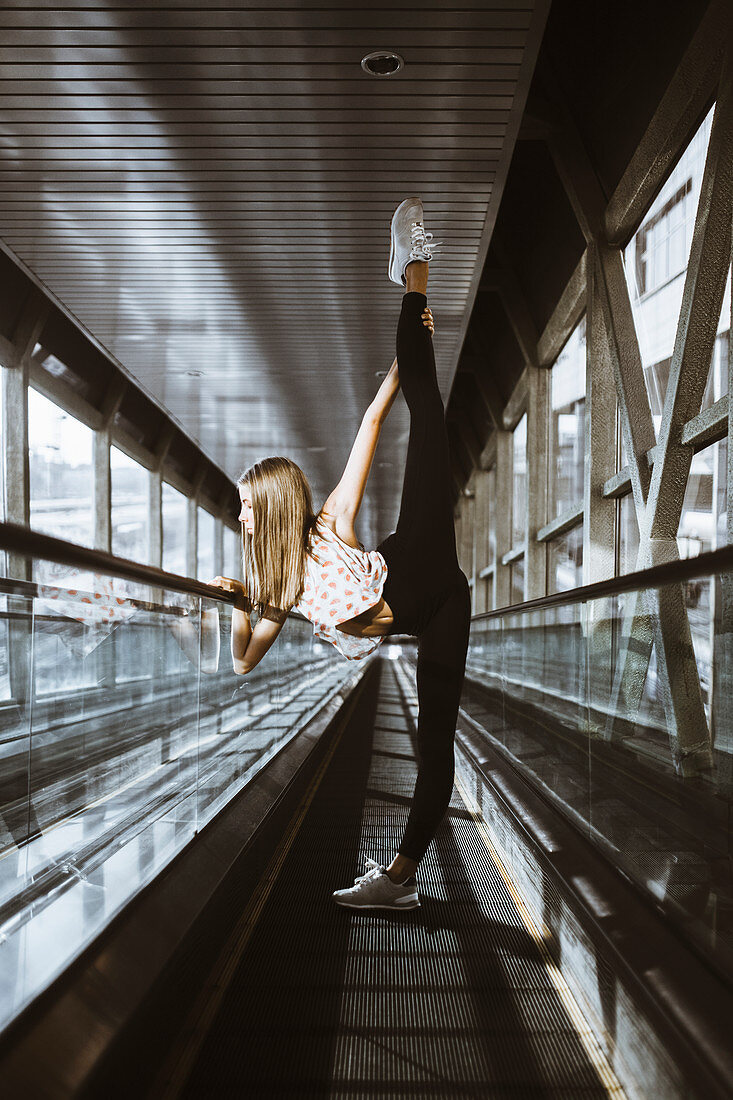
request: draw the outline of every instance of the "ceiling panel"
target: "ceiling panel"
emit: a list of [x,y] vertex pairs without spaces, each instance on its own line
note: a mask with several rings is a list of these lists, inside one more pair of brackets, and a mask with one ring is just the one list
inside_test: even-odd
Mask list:
[[[0,237],[230,476],[264,454],[288,453],[304,467],[319,505],[339,477],[364,410],[392,359],[401,291],[387,280],[390,214],[405,194],[423,196],[427,226],[442,243],[431,269],[430,301],[436,318],[435,350],[441,390],[448,397],[547,15],[548,1],[508,0],[471,7],[439,0],[377,6],[302,0],[208,7],[179,0],[157,7],[138,2],[5,3],[0,14]],[[400,400],[385,427],[360,520],[359,534],[369,545],[389,532],[397,517],[408,426],[406,409]],[[388,80],[371,77],[360,68],[361,57],[379,48],[394,50],[406,60],[404,70]]]

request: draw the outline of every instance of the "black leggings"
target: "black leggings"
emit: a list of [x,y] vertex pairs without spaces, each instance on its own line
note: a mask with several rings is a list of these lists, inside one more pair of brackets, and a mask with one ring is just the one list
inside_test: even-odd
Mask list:
[[419,709],[417,732],[418,775],[407,826],[398,852],[417,861],[421,860],[450,802],[454,776],[454,737],[468,643],[471,606],[469,586],[457,560],[451,491],[449,452],[442,399],[438,388],[431,337],[420,317],[428,301],[423,293],[405,293],[397,333],[397,357],[401,387],[410,411],[410,431],[399,518],[396,530],[378,546],[389,568],[383,595],[396,617],[390,633],[407,633],[418,637],[417,686]]

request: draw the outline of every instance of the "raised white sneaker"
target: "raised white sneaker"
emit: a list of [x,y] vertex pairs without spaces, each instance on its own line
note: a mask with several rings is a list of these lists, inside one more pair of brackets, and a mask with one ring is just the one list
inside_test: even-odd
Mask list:
[[432,259],[431,245],[433,234],[425,232],[423,221],[423,205],[419,196],[411,196],[402,201],[395,211],[391,224],[391,247],[389,269],[389,279],[402,287],[407,284],[404,274],[407,264],[413,261],[427,262]]
[[335,891],[332,896],[335,902],[342,906],[353,908],[410,909],[420,906],[415,877],[411,876],[404,884],[394,884],[386,873],[386,868],[373,860],[366,859],[367,872],[356,879],[353,887]]

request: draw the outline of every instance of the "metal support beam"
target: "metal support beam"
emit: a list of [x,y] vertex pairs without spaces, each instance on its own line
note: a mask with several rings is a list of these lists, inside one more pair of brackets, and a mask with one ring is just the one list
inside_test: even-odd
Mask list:
[[637,513],[641,514],[646,504],[651,473],[645,453],[655,445],[655,433],[627,284],[625,279],[621,252],[598,242],[595,251],[595,281],[597,288],[596,302],[602,314],[605,328],[605,339],[615,379],[623,434],[630,466],[632,486]]
[[587,252],[584,252],[579,261],[538,341],[538,364],[543,367],[551,367],[579,321],[586,307],[587,259]]
[[[685,425],[699,411],[706,384],[731,255],[731,225],[733,221],[733,52],[730,48],[724,65],[708,149],[659,437],[645,508],[637,507],[640,535],[637,569],[678,558],[676,538],[693,450],[681,441]],[[712,764],[712,746],[703,704],[683,586],[674,585],[658,592],[634,596],[628,601],[623,641],[613,689],[613,703],[631,700],[633,710],[641,698],[640,670],[648,659],[653,632],[675,767],[684,774],[692,774]]]

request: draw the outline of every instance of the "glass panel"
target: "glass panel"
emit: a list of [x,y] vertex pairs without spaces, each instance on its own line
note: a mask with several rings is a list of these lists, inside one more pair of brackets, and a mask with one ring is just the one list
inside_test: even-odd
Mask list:
[[229,654],[229,607],[152,589],[133,587],[106,577],[99,593],[0,581],[0,689],[14,704],[5,710],[3,767],[0,771],[0,810],[5,827],[0,838],[0,1030],[55,978],[144,886],[159,874],[195,835],[330,698],[370,664],[344,661],[333,647],[314,639],[311,623],[290,619],[264,660],[246,678],[234,675]]
[[110,449],[112,550],[115,555],[148,564],[150,558],[149,527],[149,472],[139,464],[113,445]]
[[729,858],[733,827],[730,775],[733,752],[733,660],[733,576],[728,574],[640,592],[472,623],[462,707],[483,729],[483,736],[610,859],[722,973],[733,978],[733,867]]
[[215,520],[213,516],[204,509],[199,507],[198,512],[197,574],[199,579],[205,581],[213,579],[215,574],[214,563],[214,536]]
[[586,323],[584,317],[572,333],[551,371],[551,409],[548,470],[548,517],[552,519],[583,502],[586,358]]
[[[682,297],[713,114],[711,109],[650,208],[645,219],[624,253],[625,268],[648,393],[657,435],[661,420]],[[722,340],[714,354],[704,407],[727,391],[727,370],[721,366]],[[730,328],[730,271],[718,326],[721,338]]]
[[164,481],[162,487],[162,513],[163,547],[162,562],[164,570],[179,575],[186,575],[188,515],[188,500],[184,495]]
[[572,589],[581,586],[583,577],[583,526],[579,525],[548,544],[548,594]]
[[[30,518],[33,529],[85,546],[92,546],[94,541],[93,506],[94,489],[93,472],[93,431],[33,389],[28,389],[30,485]],[[35,579],[53,582],[75,573],[66,567],[37,562]]]
[[512,510],[513,546],[517,546],[525,540],[526,534],[527,471],[526,458],[527,417],[524,413],[513,433],[513,491]]

